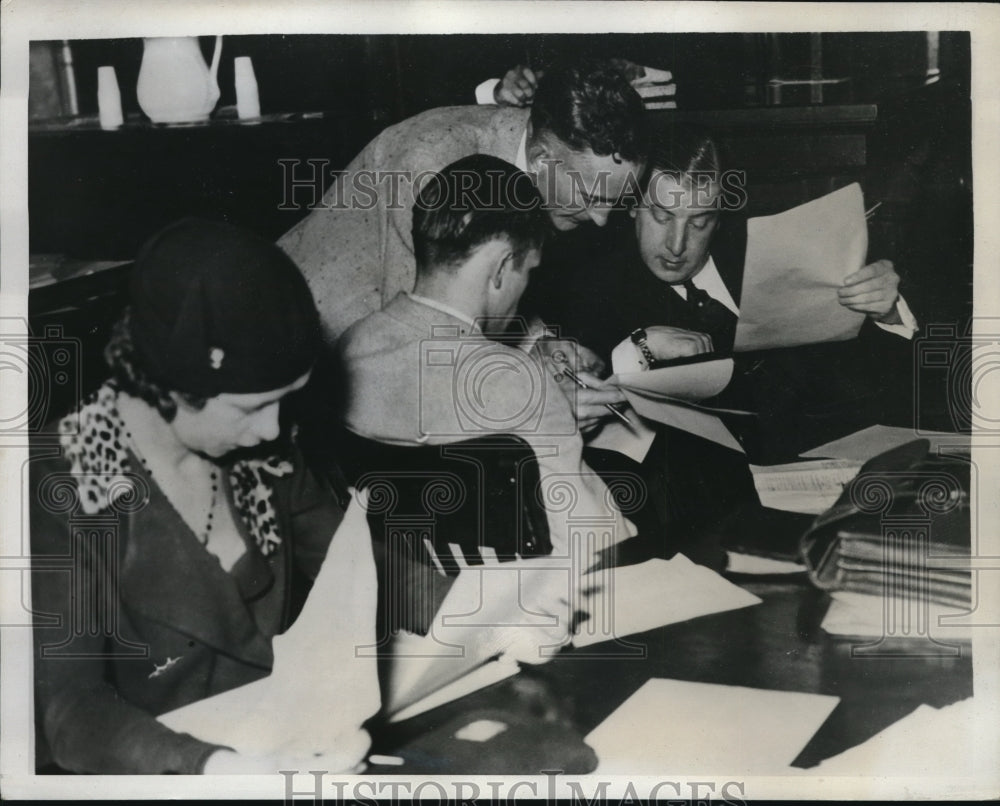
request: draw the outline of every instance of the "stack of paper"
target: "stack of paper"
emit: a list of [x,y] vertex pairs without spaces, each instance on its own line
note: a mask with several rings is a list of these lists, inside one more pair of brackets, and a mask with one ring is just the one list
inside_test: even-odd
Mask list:
[[826,633],[839,637],[864,638],[879,638],[890,635],[900,638],[933,639],[946,644],[956,641],[971,641],[971,626],[961,618],[968,615],[968,608],[960,608],[931,601],[926,595],[906,599],[845,591],[837,591],[831,594],[832,600],[821,626]]
[[599,764],[595,774],[650,775],[699,774],[754,775],[785,774],[792,763],[839,702],[838,697],[652,678],[584,739],[598,754]]

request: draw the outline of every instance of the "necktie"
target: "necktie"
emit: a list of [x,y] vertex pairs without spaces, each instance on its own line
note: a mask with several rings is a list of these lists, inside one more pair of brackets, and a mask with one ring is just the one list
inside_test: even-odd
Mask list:
[[720,302],[712,297],[705,290],[698,288],[690,279],[683,282],[686,291],[688,308],[696,330],[706,333],[712,337],[714,352],[730,352],[734,340],[737,316]]

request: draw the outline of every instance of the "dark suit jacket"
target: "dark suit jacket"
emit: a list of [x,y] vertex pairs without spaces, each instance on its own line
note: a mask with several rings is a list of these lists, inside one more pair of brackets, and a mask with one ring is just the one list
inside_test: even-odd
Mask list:
[[[612,349],[637,327],[662,324],[694,330],[698,329],[692,320],[685,300],[667,284],[656,278],[645,266],[639,253],[632,220],[628,217],[625,222],[617,221],[609,236],[615,243],[614,248],[595,257],[590,245],[584,242],[581,248],[589,250],[589,255],[579,253],[568,258],[554,257],[551,265],[547,256],[540,282],[546,287],[537,289],[540,300],[538,312],[546,322],[559,327],[561,335],[576,339],[609,362]],[[722,279],[734,300],[739,304],[741,291],[746,237],[746,220],[733,215],[722,220],[712,242],[711,255]],[[718,352],[730,352],[732,341],[715,345]]]
[[[757,461],[781,461],[793,458],[800,451],[874,422],[904,422],[909,409],[911,342],[883,331],[867,319],[857,340],[737,354],[734,380],[721,402],[753,411],[758,415],[747,446]],[[602,235],[614,245],[606,248],[584,234],[551,244],[560,252],[547,257],[529,297],[532,310],[566,337],[576,339],[610,363],[611,350],[636,328],[663,324],[697,331],[684,300],[646,268],[638,251],[632,219],[623,215]],[[736,305],[740,305],[746,240],[746,219],[736,214],[724,214],[711,245],[711,257]],[[713,334],[714,347],[719,354],[731,352],[732,342]]]

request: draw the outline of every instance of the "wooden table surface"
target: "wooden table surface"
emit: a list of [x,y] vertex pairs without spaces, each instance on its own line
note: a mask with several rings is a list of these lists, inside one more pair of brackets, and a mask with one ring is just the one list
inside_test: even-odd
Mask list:
[[[519,675],[403,722],[374,729],[373,752],[405,758],[404,766],[371,769],[382,774],[534,774],[555,769],[578,774],[594,771],[597,758],[581,740],[649,679],[655,677],[838,696],[841,701],[792,764],[805,769],[862,742],[926,703],[938,708],[972,695],[971,650],[966,643],[954,657],[854,656],[851,649],[860,642],[834,639],[818,628],[830,598],[812,586],[803,574],[790,577],[732,577],[763,600],[760,605],[699,618],[628,637],[627,641],[644,646],[644,653],[628,657],[612,642],[564,652],[547,664],[524,668]],[[455,739],[454,732],[473,720],[485,718],[505,722],[509,729],[486,744]]]

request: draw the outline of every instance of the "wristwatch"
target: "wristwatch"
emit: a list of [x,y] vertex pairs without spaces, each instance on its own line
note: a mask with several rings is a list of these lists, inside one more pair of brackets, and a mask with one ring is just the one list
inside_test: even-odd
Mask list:
[[640,327],[636,329],[629,335],[632,342],[640,351],[645,365],[644,369],[648,369],[652,367],[655,359],[647,343],[647,334],[645,329]]

